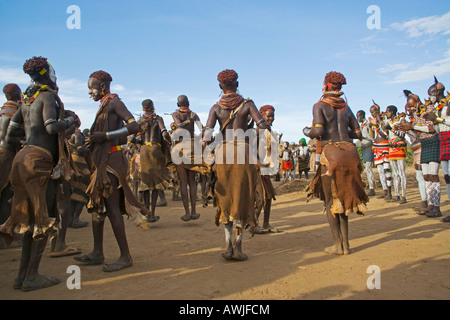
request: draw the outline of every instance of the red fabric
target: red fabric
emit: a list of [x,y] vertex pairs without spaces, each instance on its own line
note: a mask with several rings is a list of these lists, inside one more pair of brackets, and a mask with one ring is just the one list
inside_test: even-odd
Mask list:
[[282,170],[285,171],[293,170],[293,165],[292,161],[284,161],[283,159],[282,164]]

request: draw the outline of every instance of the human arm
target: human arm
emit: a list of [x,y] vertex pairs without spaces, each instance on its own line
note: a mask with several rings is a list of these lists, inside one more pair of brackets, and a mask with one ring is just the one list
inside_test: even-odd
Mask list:
[[141,128],[133,116],[126,107],[122,101],[115,99],[110,102],[112,110],[115,114],[121,121],[125,122],[124,126],[116,130],[112,130],[107,132],[96,132],[92,133],[91,137],[88,139],[89,143],[103,143],[110,140],[123,138],[141,131]]

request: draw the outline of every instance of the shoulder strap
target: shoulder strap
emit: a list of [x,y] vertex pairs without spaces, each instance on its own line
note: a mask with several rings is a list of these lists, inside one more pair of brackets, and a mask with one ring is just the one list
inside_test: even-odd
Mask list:
[[239,111],[250,99],[246,99],[237,107],[231,111],[229,117],[221,126],[220,132],[221,131],[223,131],[227,125],[228,125],[230,121],[234,119],[236,115]]
[[182,127],[188,124],[193,121],[193,120],[196,115],[197,114],[191,111],[190,115],[188,119],[182,122],[177,126]]

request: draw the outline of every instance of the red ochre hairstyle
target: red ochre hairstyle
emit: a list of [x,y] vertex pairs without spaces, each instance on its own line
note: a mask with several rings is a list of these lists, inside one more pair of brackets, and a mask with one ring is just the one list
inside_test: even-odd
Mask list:
[[89,78],[94,78],[100,81],[105,82],[112,82],[113,79],[112,78],[110,74],[104,71],[100,70],[91,74]]
[[20,88],[17,84],[12,83],[4,86],[3,91],[4,94],[19,94],[21,93],[21,89]]
[[[328,73],[327,73],[325,77],[325,81],[330,89],[338,87],[339,89],[342,85],[346,85],[347,84],[346,79],[343,74],[333,71]],[[328,84],[330,84],[332,85],[328,85]]]
[[217,79],[219,82],[220,83],[227,85],[231,84],[236,81],[237,81],[238,77],[238,75],[235,70],[226,69],[219,73]]
[[265,105],[263,106],[259,109],[259,112],[262,114],[264,114],[266,111],[271,110],[274,112],[275,112],[275,108],[273,106],[269,105]]
[[35,56],[30,59],[26,60],[23,66],[23,71],[29,75],[33,75],[38,73],[45,68],[48,68],[48,64],[47,60],[48,59],[41,56],[37,57]]

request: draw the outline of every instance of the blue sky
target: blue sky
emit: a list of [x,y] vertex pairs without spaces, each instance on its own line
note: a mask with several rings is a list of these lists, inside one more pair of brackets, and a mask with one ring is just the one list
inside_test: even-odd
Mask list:
[[[354,113],[361,109],[367,112],[373,99],[384,108],[393,103],[403,112],[405,101],[402,90],[409,89],[424,98],[435,74],[450,89],[450,2],[446,0],[434,1],[319,1],[214,0],[106,1],[48,0],[38,1],[0,0],[0,86],[13,82],[25,90],[30,80],[21,70],[25,60],[34,56],[46,56],[56,70],[61,97],[66,106],[79,114],[83,127],[90,127],[98,107],[88,96],[87,81],[90,74],[102,68],[113,76],[112,90],[118,94],[133,113],[140,114],[142,99],[151,98],[155,103],[157,114],[172,113],[176,108],[176,98],[181,94],[188,95],[192,108],[205,124],[210,107],[219,99],[220,92],[216,78],[218,73],[224,69],[234,69],[239,73],[240,93],[246,98],[251,97],[258,107],[269,103],[276,107],[275,129],[283,134],[283,140],[296,142],[303,137],[302,128],[312,123],[312,106],[319,100],[324,76],[328,71],[338,71],[346,75],[348,85],[343,89]],[[381,29],[368,29],[366,22],[372,16],[366,10],[371,4],[380,7]],[[72,14],[66,12],[69,5],[77,5],[80,9],[81,29],[69,29],[66,22]],[[167,127],[171,121],[171,116],[164,116]],[[6,101],[2,95],[0,102]]]

